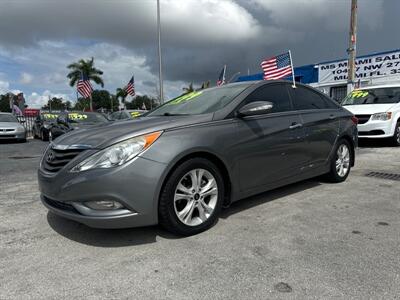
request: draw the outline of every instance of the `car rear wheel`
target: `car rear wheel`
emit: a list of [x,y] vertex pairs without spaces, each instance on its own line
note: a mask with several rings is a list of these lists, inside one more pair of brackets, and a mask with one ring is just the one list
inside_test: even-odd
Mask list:
[[397,122],[394,135],[393,138],[393,144],[396,146],[400,146],[400,122]]
[[211,227],[217,219],[222,206],[224,191],[224,186],[222,177],[217,167],[211,161],[201,158],[194,158],[184,162],[174,170],[167,180],[161,194],[159,206],[159,214],[160,224],[169,231],[185,236],[199,233]]
[[48,141],[49,139],[48,134],[46,134],[44,130],[41,130],[41,136],[40,136],[42,141]]
[[349,175],[352,163],[352,153],[351,147],[348,141],[344,139],[342,139],[337,143],[333,157],[331,161],[330,172],[326,176],[329,181],[334,182],[340,182],[345,181],[348,176]]

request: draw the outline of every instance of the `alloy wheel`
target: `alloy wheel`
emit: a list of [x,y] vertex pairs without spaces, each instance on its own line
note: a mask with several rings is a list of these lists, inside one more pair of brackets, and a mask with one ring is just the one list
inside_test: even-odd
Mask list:
[[194,169],[185,174],[179,181],[174,194],[174,207],[176,215],[183,224],[190,226],[196,226],[205,222],[213,213],[216,207],[218,200],[218,185],[216,180],[210,172],[204,169]]
[[342,144],[338,147],[337,151],[336,170],[337,174],[341,177],[345,177],[347,174],[349,170],[350,166],[350,152],[348,147],[346,144]]
[[398,124],[396,128],[395,136],[397,144],[399,144],[400,146],[400,124]]

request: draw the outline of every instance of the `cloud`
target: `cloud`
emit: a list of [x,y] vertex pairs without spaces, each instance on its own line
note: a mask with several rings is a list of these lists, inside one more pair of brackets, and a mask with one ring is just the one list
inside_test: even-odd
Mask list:
[[[291,49],[295,65],[314,63],[346,56],[350,5],[349,1],[320,0],[161,0],[162,46],[163,55],[164,87],[168,98],[180,93],[182,87],[192,81],[197,85],[208,79],[214,84],[223,65],[227,63],[227,78],[239,71],[243,74],[260,72],[259,62],[265,57]],[[81,58],[95,57],[96,66],[104,71],[105,88],[112,92],[126,84],[134,73],[138,93],[155,94],[158,74],[156,18],[156,1],[135,1],[117,0],[109,1],[87,0],[32,0],[28,1],[0,1],[0,69],[7,74],[7,80],[0,79],[9,83],[9,88],[18,88],[29,94],[36,93],[35,100],[47,89],[74,99],[75,90],[68,86],[66,65]],[[399,43],[397,30],[399,23],[396,13],[400,10],[400,0],[359,0],[359,36],[358,53],[363,54],[397,48]],[[25,81],[19,75],[24,72],[31,75],[33,79]]]
[[0,80],[0,94],[4,94],[8,92],[9,90],[9,82]]
[[22,72],[20,78],[20,82],[23,84],[30,84],[32,82],[33,78],[34,77],[30,74],[26,72]]
[[40,94],[36,92],[32,92],[30,95],[25,95],[26,101],[29,107],[36,108],[40,108],[46,104],[48,103],[49,97],[51,98],[55,97],[57,98],[61,98],[65,101],[69,100],[71,102],[70,95],[65,94],[53,93],[49,90],[45,90],[44,92]]

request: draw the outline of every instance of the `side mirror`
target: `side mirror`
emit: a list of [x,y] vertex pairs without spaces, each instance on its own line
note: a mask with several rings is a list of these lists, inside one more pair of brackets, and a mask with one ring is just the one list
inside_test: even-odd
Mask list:
[[240,118],[240,116],[245,116],[260,115],[270,113],[273,107],[273,103],[268,101],[254,101],[256,102],[251,102],[245,105],[241,108],[239,110],[237,114]]

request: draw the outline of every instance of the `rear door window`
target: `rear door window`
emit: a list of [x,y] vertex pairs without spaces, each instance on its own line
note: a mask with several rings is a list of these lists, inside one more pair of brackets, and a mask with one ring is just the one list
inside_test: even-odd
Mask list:
[[324,109],[333,108],[333,102],[331,105],[318,93],[310,89],[301,86],[297,86],[297,87],[291,90],[293,97],[294,106],[296,110],[303,110]]

